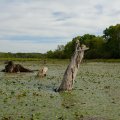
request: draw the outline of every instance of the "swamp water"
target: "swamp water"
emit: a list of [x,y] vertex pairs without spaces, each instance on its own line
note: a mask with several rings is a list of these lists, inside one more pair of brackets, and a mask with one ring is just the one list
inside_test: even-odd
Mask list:
[[[36,77],[37,72],[31,73],[12,73],[12,74],[0,72],[0,120],[120,120],[120,63],[100,63],[95,62],[85,63],[81,64],[80,68],[78,72],[74,86],[74,89],[70,92],[63,92],[59,93],[54,91],[55,88],[58,88],[62,80],[63,75],[68,63],[67,61],[58,61],[56,62],[51,62],[46,65],[49,69],[46,77],[41,79]],[[27,68],[34,69],[38,69],[43,65],[38,62],[18,62]],[[4,68],[3,62],[0,62],[0,70]]]

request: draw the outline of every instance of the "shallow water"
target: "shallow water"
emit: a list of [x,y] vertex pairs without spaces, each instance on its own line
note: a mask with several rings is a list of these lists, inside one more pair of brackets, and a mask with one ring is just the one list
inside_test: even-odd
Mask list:
[[[37,72],[31,73],[12,73],[14,74],[4,73],[0,72],[0,119],[5,120],[62,120],[115,120],[119,120],[120,118],[120,63],[99,63],[95,62],[91,63],[84,63],[81,65],[75,81],[74,88],[71,92],[64,92],[62,93],[54,92],[54,88],[58,88],[61,82],[63,75],[68,63],[63,61],[58,61],[56,62],[51,62],[46,65],[49,68],[47,76],[43,79],[36,77]],[[19,63],[30,69],[39,69],[43,65],[36,61],[37,62],[21,62]],[[0,62],[0,70],[4,68],[4,64]]]

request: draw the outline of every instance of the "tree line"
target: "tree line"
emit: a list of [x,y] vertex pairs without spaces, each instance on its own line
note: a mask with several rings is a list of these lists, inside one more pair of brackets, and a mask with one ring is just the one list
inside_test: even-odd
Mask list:
[[40,53],[9,53],[11,52],[5,53],[0,52],[0,58],[50,58],[61,59],[65,59],[70,58],[73,53],[75,49],[75,44],[77,39],[78,40],[80,41],[80,44],[84,44],[89,47],[89,50],[86,52],[85,57],[85,58],[90,59],[101,59],[99,58],[106,59],[113,58],[115,59],[120,58],[120,24],[118,24],[114,26],[111,26],[103,31],[103,35],[102,36],[98,36],[89,34],[86,34],[82,36],[78,36],[72,39],[73,40],[69,42],[65,45],[58,45],[57,49],[53,51],[51,50],[44,54]]
[[67,58],[71,58],[69,57],[73,54],[75,47],[76,40],[79,40],[81,44],[84,44],[90,48],[86,53],[85,56],[85,58],[90,59],[101,59],[99,58],[106,59],[113,58],[115,59],[120,58],[120,24],[118,24],[114,26],[109,26],[111,27],[107,28],[103,31],[103,36],[97,36],[89,34],[86,34],[82,36],[78,36],[74,38],[73,39],[73,40],[69,42],[64,46],[62,45],[58,45],[57,49],[55,51],[51,51],[51,50],[47,52],[47,57],[52,58],[60,58],[62,59]]
[[0,58],[41,58],[45,57],[45,55],[41,53],[13,53],[9,52],[7,53],[1,52],[0,54]]

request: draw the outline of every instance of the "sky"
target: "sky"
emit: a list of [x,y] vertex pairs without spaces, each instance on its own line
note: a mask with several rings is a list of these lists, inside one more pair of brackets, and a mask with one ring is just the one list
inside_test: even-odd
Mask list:
[[0,52],[35,52],[44,53],[50,50],[55,50],[57,47],[57,45],[64,45],[68,42],[72,40],[74,37],[79,36],[86,34],[102,35],[104,30],[110,26],[115,25],[120,23],[120,0],[0,0]]

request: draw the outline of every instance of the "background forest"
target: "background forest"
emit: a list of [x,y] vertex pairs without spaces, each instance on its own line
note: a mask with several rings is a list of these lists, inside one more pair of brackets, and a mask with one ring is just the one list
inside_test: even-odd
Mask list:
[[111,26],[103,31],[103,36],[95,36],[97,35],[86,34],[82,36],[78,36],[74,38],[73,39],[73,40],[69,42],[65,45],[58,45],[57,49],[53,51],[51,50],[44,54],[40,53],[9,53],[11,52],[5,53],[0,52],[0,58],[52,58],[63,59],[70,58],[70,57],[74,51],[75,45],[75,43],[77,39],[79,40],[81,44],[83,44],[87,45],[90,49],[86,52],[85,57],[85,58],[90,59],[98,59],[100,58],[105,59],[109,59],[113,58],[116,59],[120,58],[120,24],[118,24],[114,26]]

